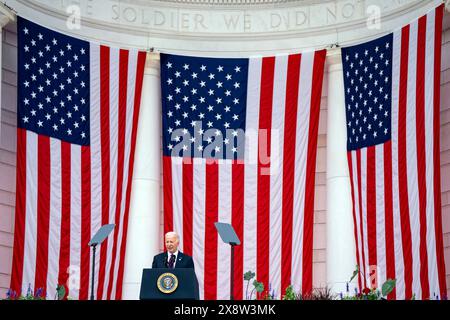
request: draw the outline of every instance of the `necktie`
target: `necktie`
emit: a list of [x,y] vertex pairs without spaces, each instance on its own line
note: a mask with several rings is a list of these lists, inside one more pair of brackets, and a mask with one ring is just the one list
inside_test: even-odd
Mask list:
[[168,264],[169,268],[174,268],[175,257],[176,256],[172,254],[170,257],[169,262]]

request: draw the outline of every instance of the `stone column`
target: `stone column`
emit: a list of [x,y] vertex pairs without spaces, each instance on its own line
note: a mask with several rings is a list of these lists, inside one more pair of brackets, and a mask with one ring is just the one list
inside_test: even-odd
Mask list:
[[[351,189],[347,160],[346,141],[347,137],[346,128],[345,102],[343,76],[343,68],[341,58],[341,49],[330,49],[327,54],[328,78],[328,99],[327,122],[327,221],[327,283],[334,293],[346,293],[346,283],[351,277],[356,265],[354,232],[353,225]],[[353,294],[355,282],[350,289]]]
[[1,134],[2,120],[1,122],[2,114],[2,110],[1,112],[2,106],[2,92],[1,94],[2,75],[3,71],[2,70],[2,54],[3,32],[3,28],[8,22],[16,20],[15,19],[15,14],[7,7],[2,3],[0,3],[0,32],[1,36],[0,41],[0,140],[1,138]]
[[140,111],[136,145],[129,220],[125,264],[123,286],[123,299],[139,299],[139,293],[142,274],[142,269],[151,267],[153,256],[159,252],[160,230],[160,216],[161,200],[160,193],[161,153],[161,109],[160,86],[160,58],[158,53],[147,53],[144,75]]

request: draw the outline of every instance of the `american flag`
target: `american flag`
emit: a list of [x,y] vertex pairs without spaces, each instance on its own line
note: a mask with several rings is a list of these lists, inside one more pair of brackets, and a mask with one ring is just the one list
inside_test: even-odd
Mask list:
[[200,288],[200,296],[204,299],[228,299],[230,291],[230,248],[219,239],[214,226],[215,221],[231,223],[242,243],[235,248],[234,298],[246,299],[244,272],[253,271],[268,293],[280,297],[289,284],[304,292],[312,290],[312,271],[314,186],[319,113],[325,56],[327,52],[323,51],[252,59],[191,57],[161,54],[163,156],[164,232],[174,230],[180,234],[181,242],[180,250],[193,257]]
[[145,53],[131,50],[122,50],[80,40],[53,31],[18,17],[18,104],[16,209],[11,289],[25,293],[29,286],[35,290],[42,288],[49,298],[55,297],[57,284],[65,285],[71,298],[78,299],[87,299],[90,292],[91,266],[89,241],[102,224],[115,223],[114,233],[103,243],[97,256],[95,275],[95,295],[97,299],[121,299],[130,193],[134,153],[145,57]]
[[399,30],[380,38],[363,44],[342,49],[346,108],[348,162],[352,187],[354,228],[357,260],[361,270],[359,287],[380,287],[386,279],[396,279],[397,283],[394,291],[388,297],[392,299],[438,299],[446,296],[446,288],[441,211],[439,134],[441,41],[443,6],[441,6]]

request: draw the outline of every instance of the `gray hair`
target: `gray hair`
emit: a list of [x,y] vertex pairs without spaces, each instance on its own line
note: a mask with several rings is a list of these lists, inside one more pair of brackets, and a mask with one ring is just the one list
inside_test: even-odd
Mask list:
[[170,231],[166,233],[165,236],[165,237],[170,236],[175,236],[179,241],[179,236],[176,232],[172,231]]

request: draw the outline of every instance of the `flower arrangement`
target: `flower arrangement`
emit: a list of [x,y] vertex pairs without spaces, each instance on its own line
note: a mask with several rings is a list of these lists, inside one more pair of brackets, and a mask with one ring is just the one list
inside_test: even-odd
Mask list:
[[[21,294],[20,295],[15,291],[11,289],[8,289],[5,300],[47,300],[47,295],[44,295],[44,291],[43,288],[39,288],[35,291],[31,288],[31,284],[28,284],[28,288],[26,293],[25,295]],[[64,286],[62,285],[58,285],[56,291],[55,300],[62,300],[67,299],[66,294],[66,290]]]
[[368,288],[366,287],[359,293],[355,287],[355,294],[352,296],[348,295],[349,293],[349,284],[357,275],[361,273],[358,264],[352,276],[347,284],[347,296],[343,296],[342,292],[339,297],[343,300],[386,300],[388,295],[394,290],[396,283],[396,279],[388,279],[384,282],[382,286],[381,291],[377,288]]
[[335,299],[336,295],[332,293],[331,289],[327,287],[313,289],[311,292],[307,293],[296,293],[292,285],[289,285],[286,289],[285,294],[282,298],[282,300],[331,300]]
[[[396,279],[388,279],[382,286],[381,291],[377,288],[364,288],[360,293],[355,287],[355,291],[354,295],[350,295],[349,284],[361,272],[356,265],[356,269],[347,284],[347,294],[345,297],[343,293],[339,294],[341,295],[333,293],[329,287],[317,288],[308,293],[295,292],[293,285],[290,285],[286,288],[285,293],[281,298],[283,300],[334,300],[338,299],[343,300],[386,300],[388,295],[394,290],[396,283]],[[276,299],[276,295],[269,285],[269,290],[264,291],[264,284],[256,280],[254,272],[249,271],[244,274],[244,280],[247,281],[245,300],[259,299],[266,300],[272,300]],[[252,279],[253,289],[249,292],[249,287]]]
[[43,294],[43,288],[39,288],[34,292],[32,288],[30,283],[27,290],[26,295],[18,295],[17,292],[11,289],[8,289],[7,294],[6,300],[45,300],[46,298]]
[[[247,281],[245,298],[248,300],[256,299],[265,300],[276,300],[276,294],[269,284],[268,290],[264,291],[264,284],[256,280],[254,271],[249,271],[244,274],[244,280]],[[282,298],[282,300],[331,300],[335,298],[335,296],[328,287],[324,288],[316,288],[311,292],[307,294],[296,293],[293,286],[289,285],[286,289],[285,295]],[[250,283],[252,279],[254,279],[252,283],[253,287],[249,294],[249,289]]]

